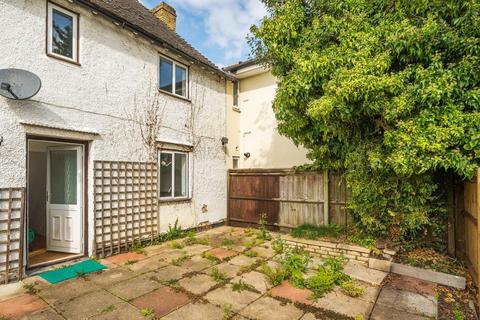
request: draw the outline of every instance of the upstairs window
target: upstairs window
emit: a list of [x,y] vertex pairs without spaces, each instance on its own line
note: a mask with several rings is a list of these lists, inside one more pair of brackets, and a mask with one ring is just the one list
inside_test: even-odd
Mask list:
[[78,14],[72,12],[64,8],[52,3],[48,3],[47,26],[47,55],[71,62],[78,63],[78,24],[79,18]]
[[159,156],[160,178],[160,199],[175,199],[188,198],[189,184],[189,180],[188,178],[189,172],[188,153],[183,152],[165,151],[161,151]]
[[161,56],[159,67],[159,89],[182,97],[187,98],[188,68],[172,60],[162,57]]

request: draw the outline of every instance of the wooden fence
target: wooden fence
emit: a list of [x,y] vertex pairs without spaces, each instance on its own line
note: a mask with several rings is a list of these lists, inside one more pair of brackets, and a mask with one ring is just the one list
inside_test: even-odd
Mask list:
[[22,257],[24,221],[24,210],[25,192],[23,188],[7,188],[5,189],[0,189],[0,283],[7,283],[13,280],[21,279],[23,274],[23,262]]
[[154,239],[158,234],[158,218],[157,177],[157,167],[155,163],[95,161],[94,165],[95,183],[95,239],[96,253],[101,257],[109,256],[127,250],[129,245],[136,241],[143,239]]
[[261,214],[266,213],[269,226],[277,228],[292,228],[307,223],[317,225],[325,225],[333,223],[341,225],[348,225],[351,220],[346,208],[348,194],[345,182],[338,174],[325,172],[315,172],[297,173],[291,170],[243,169],[229,170],[228,197],[228,220],[230,225],[246,226],[258,223]]

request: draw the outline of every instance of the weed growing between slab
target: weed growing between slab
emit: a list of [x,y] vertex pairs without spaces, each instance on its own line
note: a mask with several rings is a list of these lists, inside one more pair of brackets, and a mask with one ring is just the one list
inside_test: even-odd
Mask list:
[[101,312],[103,313],[107,313],[112,312],[115,310],[116,310],[116,306],[112,304],[113,305],[109,305],[104,308]]
[[280,235],[278,235],[272,242],[272,249],[278,254],[283,253],[287,246],[286,241],[282,239]]
[[185,261],[186,263],[186,261],[191,259],[191,257],[187,255],[184,255],[176,259],[173,259],[170,263],[176,266],[181,266]]
[[257,234],[257,239],[264,241],[268,241],[271,240],[272,237],[270,233],[267,228],[267,215],[266,213],[262,213],[259,222],[259,226],[260,224],[259,230]]
[[232,318],[234,314],[233,310],[233,306],[230,304],[226,304],[224,305],[223,306],[223,320],[227,320]]
[[257,252],[253,250],[248,250],[250,251],[247,251],[243,253],[245,256],[253,258],[258,256],[258,253]]
[[138,262],[138,260],[132,259],[133,260],[128,260],[125,264],[126,266],[131,265],[132,265]]
[[178,242],[175,240],[174,239],[171,243],[171,247],[174,249],[183,249],[184,247],[184,245],[182,243]]
[[215,264],[221,261],[220,260],[220,259],[210,252],[206,251],[202,253],[202,257],[210,261]]
[[29,284],[25,284],[23,285],[23,289],[25,289],[27,293],[31,295],[36,295],[39,291],[40,293],[40,289],[36,288],[36,287],[39,283],[35,281],[35,282]]
[[235,292],[239,292],[239,293],[246,290],[251,291],[256,291],[254,287],[251,285],[245,282],[241,279],[237,282],[232,282],[231,289]]
[[217,267],[213,267],[211,271],[211,276],[215,282],[220,283],[221,283],[225,282],[226,278],[226,274],[220,271],[219,270]]
[[142,316],[147,317],[153,317],[154,315],[154,310],[150,308],[145,308],[141,310],[141,312]]

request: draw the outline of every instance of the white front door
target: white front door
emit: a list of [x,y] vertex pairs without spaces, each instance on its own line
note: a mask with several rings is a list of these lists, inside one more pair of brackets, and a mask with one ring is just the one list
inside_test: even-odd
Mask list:
[[48,148],[47,165],[47,250],[72,253],[82,253],[83,215],[83,148],[80,146],[65,146],[63,147],[54,147]]

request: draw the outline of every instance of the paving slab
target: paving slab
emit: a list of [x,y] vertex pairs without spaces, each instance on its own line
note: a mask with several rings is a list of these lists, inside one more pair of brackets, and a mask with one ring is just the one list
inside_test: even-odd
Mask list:
[[264,258],[269,259],[273,257],[277,254],[271,247],[265,246],[259,246],[252,249],[258,253],[258,256]]
[[240,276],[235,277],[231,282],[239,282],[237,281],[242,280],[246,283],[250,285],[257,290],[262,293],[262,294],[267,292],[272,286],[264,274],[261,273],[256,271],[251,271],[247,273],[245,273]]
[[360,264],[356,262],[350,261],[344,265],[344,272],[354,278],[368,283],[376,285],[380,285],[388,274],[388,273],[382,271],[371,269]]
[[169,249],[171,249],[170,244],[171,243],[162,243],[162,244],[150,246],[145,247],[143,250],[147,256],[151,256],[159,254]]
[[71,300],[59,303],[56,307],[57,311],[61,313],[65,318],[74,320],[77,319],[85,319],[92,316],[99,314],[107,307],[122,302],[119,298],[111,294],[104,290],[98,290],[81,296]]
[[215,267],[218,268],[219,271],[225,274],[227,278],[232,278],[236,276],[241,269],[241,267],[236,265],[229,264],[228,262],[224,262],[224,263],[219,264],[212,267],[205,271],[204,270],[205,273],[210,275],[211,274],[211,270]]
[[208,251],[220,260],[222,260],[222,261],[226,259],[237,255],[238,253],[234,251],[222,248],[215,248]]
[[245,256],[246,255],[239,255],[229,260],[229,263],[234,265],[241,266],[248,266],[254,264],[257,260],[257,259]]
[[137,274],[145,273],[156,270],[169,264],[156,256],[152,257],[148,258],[127,266],[125,266],[125,268]]
[[369,315],[375,303],[358,298],[354,298],[344,294],[338,287],[326,294],[315,302],[313,304],[314,307],[320,308],[338,313],[349,317],[353,317],[361,315],[365,318]]
[[[92,281],[87,281],[83,279],[73,279],[53,285],[46,288],[42,289],[37,293],[40,297],[51,305],[55,305],[61,302],[64,302],[75,298],[86,293],[98,290],[100,288]],[[87,278],[90,279],[91,277]]]
[[146,276],[150,277],[154,280],[161,282],[165,282],[173,280],[177,280],[183,277],[183,275],[189,272],[189,271],[181,267],[177,266],[170,265],[163,268],[156,270],[156,271],[145,274]]
[[143,295],[161,287],[162,285],[157,281],[152,280],[145,276],[141,276],[134,278],[130,279],[105,287],[106,290],[119,297],[123,299],[128,301]]
[[[269,260],[265,263],[263,263],[267,266],[273,269],[275,269],[279,267],[280,265],[277,261],[271,260]],[[261,271],[262,267],[262,265],[261,265],[255,270]]]
[[301,303],[307,305],[311,305],[313,302],[309,299],[313,294],[312,290],[296,288],[287,281],[283,281],[281,284],[273,288],[270,292],[272,296],[287,299],[293,302]]
[[126,252],[128,253],[124,253],[112,256],[104,259],[106,261],[122,266],[132,261],[139,261],[147,258],[147,256],[143,254],[141,254],[134,252]]
[[312,313],[306,313],[299,319],[302,320],[317,320],[317,317]]
[[448,274],[411,266],[397,263],[392,263],[391,268],[391,272],[399,274],[409,276],[423,280],[433,282],[447,286],[453,287],[459,289],[464,290],[466,286],[466,279],[463,277]]
[[183,249],[186,253],[188,255],[200,255],[204,252],[212,249],[212,247],[207,245],[198,244],[194,244],[196,245],[187,246]]
[[189,297],[184,293],[176,291],[168,287],[163,287],[136,299],[131,303],[140,309],[150,308],[150,309],[154,310],[155,316],[159,318],[187,304],[191,301]]
[[208,268],[211,267],[212,263],[210,260],[203,258],[200,256],[193,256],[188,260],[183,263],[182,263],[181,267],[185,269],[189,272],[198,272]]
[[176,310],[162,318],[162,320],[186,320],[184,319],[193,320],[202,320],[206,319],[211,320],[223,320],[224,318],[223,309],[208,303],[196,302],[198,303],[190,303]]
[[244,309],[240,311],[240,314],[246,317],[251,319],[266,320],[271,320],[273,315],[274,320],[286,320],[297,319],[303,315],[303,311],[297,308],[292,304],[282,304],[281,302],[270,297],[265,296],[257,300],[251,304]]
[[28,314],[41,310],[48,308],[48,304],[38,297],[38,296],[26,294],[22,294],[22,295],[0,302],[0,316],[8,319],[13,318],[19,318]]
[[411,277],[407,276],[392,274],[388,286],[398,290],[402,290],[429,296],[435,296],[436,294],[437,284],[432,282],[426,281]]
[[188,278],[184,278],[179,281],[179,285],[188,291],[196,295],[200,295],[206,292],[216,285],[217,283],[213,280],[211,276],[203,274],[199,274]]
[[370,320],[389,320],[393,319],[398,320],[426,320],[431,318],[416,314],[412,314],[407,312],[401,311],[391,308],[377,304],[374,308]]
[[186,252],[182,250],[176,249],[168,249],[157,255],[155,257],[161,261],[165,262],[170,263],[174,260],[175,260],[186,255]]
[[54,309],[48,308],[43,310],[34,312],[25,316],[20,318],[22,320],[64,320],[64,318],[53,310]]
[[236,292],[232,291],[229,283],[228,285],[217,289],[210,292],[204,296],[205,299],[214,304],[221,307],[225,305],[231,304],[233,311],[237,312],[245,307],[253,301],[260,297],[260,294],[246,290],[240,292]]
[[437,302],[434,297],[426,296],[420,294],[407,291],[399,290],[389,287],[383,287],[377,300],[377,305],[380,305],[401,311],[414,314],[423,315],[429,317],[437,317]]
[[16,283],[5,284],[1,284],[0,287],[0,302],[14,297],[23,294],[25,290],[23,288],[24,283],[20,282],[14,282]]
[[114,309],[110,310],[107,308],[101,311],[101,313],[94,316],[89,319],[102,320],[143,320],[148,319],[142,315],[140,310],[133,306],[125,302],[122,302],[115,305],[112,305]]
[[98,273],[92,275],[88,277],[89,281],[101,287],[109,286],[114,283],[127,280],[138,275],[124,267],[119,267],[114,269],[108,269]]

